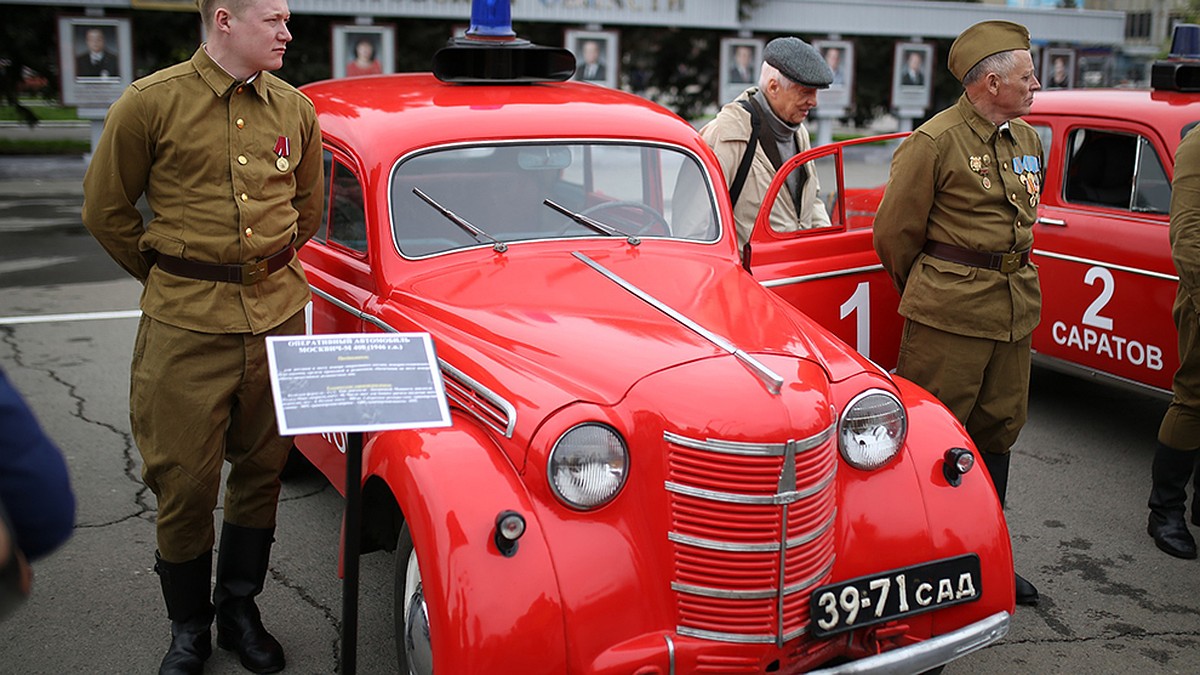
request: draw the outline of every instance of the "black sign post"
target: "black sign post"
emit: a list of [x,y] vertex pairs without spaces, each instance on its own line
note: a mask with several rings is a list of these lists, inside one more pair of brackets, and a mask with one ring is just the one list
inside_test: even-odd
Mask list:
[[363,435],[360,431],[348,434],[346,453],[346,473],[343,556],[342,663],[340,672],[344,675],[354,675],[356,670],[357,629],[358,621],[360,536],[361,522],[361,486]]
[[347,433],[343,549],[342,675],[353,675],[356,671],[360,556],[362,458],[365,432],[450,426],[449,410],[430,335],[390,333],[268,337],[268,357],[278,423],[281,435]]

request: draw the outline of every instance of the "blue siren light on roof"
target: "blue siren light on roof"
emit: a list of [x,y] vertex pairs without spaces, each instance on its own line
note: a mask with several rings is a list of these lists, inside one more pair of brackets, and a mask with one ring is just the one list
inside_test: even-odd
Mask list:
[[1158,90],[1171,90],[1187,92],[1200,91],[1200,25],[1192,24],[1179,24],[1175,26],[1169,59],[1152,63],[1151,72],[1151,88]]
[[560,82],[570,79],[574,74],[576,63],[574,55],[564,48],[539,46],[517,37],[511,26],[511,6],[508,0],[472,0],[471,26],[464,37],[451,38],[447,45],[433,55],[432,73],[443,82],[466,84],[529,84],[541,82]]
[[472,0],[471,19],[471,24],[467,34],[471,36],[498,37],[516,37],[511,22],[511,5],[509,0]]

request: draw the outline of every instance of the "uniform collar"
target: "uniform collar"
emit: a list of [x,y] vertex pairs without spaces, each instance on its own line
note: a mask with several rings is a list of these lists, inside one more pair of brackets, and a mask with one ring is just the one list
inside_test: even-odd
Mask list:
[[998,127],[978,111],[964,92],[957,101],[956,106],[966,123],[983,142],[990,142],[998,131]]
[[264,76],[262,72],[257,73],[244,82],[236,80],[218,63],[209,55],[202,44],[193,55],[191,62],[203,81],[210,87],[215,95],[223,98],[227,96],[238,86],[247,86],[263,100],[267,101],[267,92],[264,82]]

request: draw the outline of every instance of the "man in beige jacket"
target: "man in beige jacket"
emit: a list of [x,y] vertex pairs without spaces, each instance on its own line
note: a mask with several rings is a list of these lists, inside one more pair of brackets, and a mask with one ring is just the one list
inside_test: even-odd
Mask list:
[[[816,49],[798,38],[784,37],[772,40],[765,48],[758,86],[747,89],[736,100],[725,105],[716,117],[701,130],[701,135],[715,153],[723,171],[727,188],[741,187],[733,204],[739,250],[744,250],[769,185],[784,162],[811,147],[808,132],[803,123],[808,113],[816,104],[816,92],[829,86],[833,78],[832,70]],[[820,198],[816,173],[810,163],[791,172],[771,211],[771,228],[780,232],[829,226],[830,219]],[[740,186],[735,185],[752,137],[754,149]]]

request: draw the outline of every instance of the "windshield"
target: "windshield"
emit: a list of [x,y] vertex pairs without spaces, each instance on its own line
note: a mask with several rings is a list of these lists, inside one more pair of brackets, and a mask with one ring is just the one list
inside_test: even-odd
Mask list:
[[[403,255],[417,257],[473,246],[561,238],[624,236],[712,241],[718,237],[716,209],[711,187],[697,158],[678,149],[652,145],[605,143],[540,143],[458,147],[432,150],[409,158],[394,170],[391,189],[393,234]],[[602,227],[587,227],[587,220],[598,222]]]

